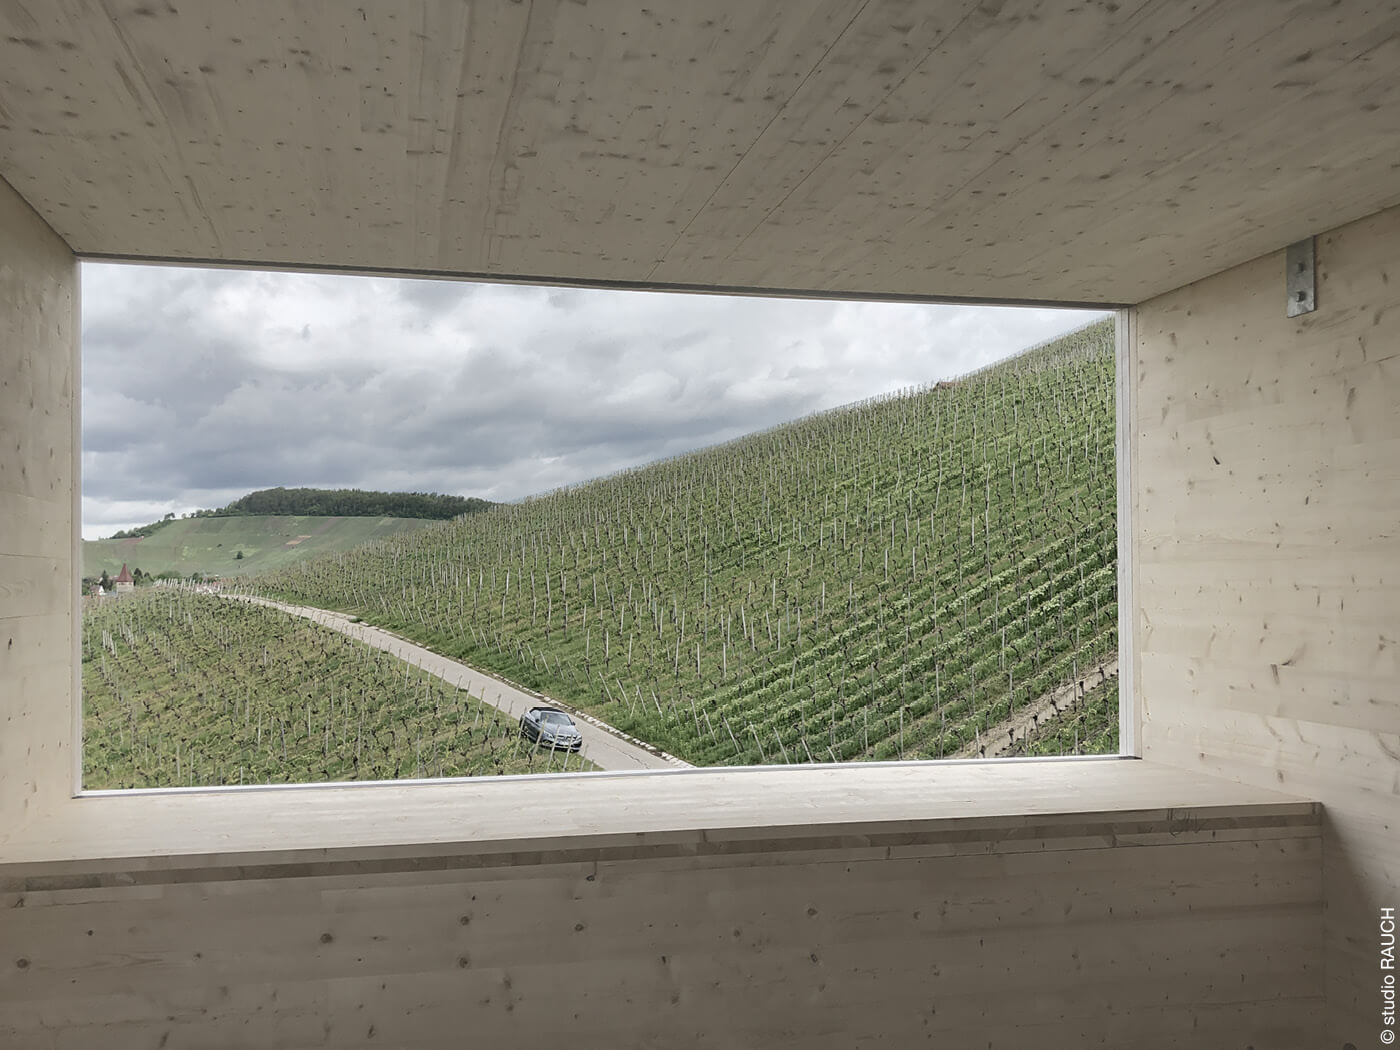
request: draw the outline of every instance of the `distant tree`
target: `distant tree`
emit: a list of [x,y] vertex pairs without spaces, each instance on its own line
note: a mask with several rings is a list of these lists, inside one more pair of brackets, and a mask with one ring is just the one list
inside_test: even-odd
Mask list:
[[101,573],[100,577],[98,581],[102,587],[104,591],[112,589],[112,582],[107,571],[104,569]]
[[234,559],[237,560],[241,560],[244,558],[244,554],[241,549],[235,552]]
[[115,532],[110,539],[127,539],[147,537],[174,520],[174,514],[168,514],[160,521]]
[[390,493],[348,489],[330,490],[278,487],[254,492],[231,503],[214,513],[219,516],[263,515],[342,516],[372,517],[379,516],[445,520],[489,508],[493,504],[483,499],[431,493]]

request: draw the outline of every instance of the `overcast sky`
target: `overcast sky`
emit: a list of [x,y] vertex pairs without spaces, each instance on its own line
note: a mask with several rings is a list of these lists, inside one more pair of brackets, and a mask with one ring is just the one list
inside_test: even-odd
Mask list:
[[1032,309],[796,301],[86,263],[83,267],[83,534],[86,539],[202,507],[218,507],[254,489],[283,485],[443,492],[508,501],[733,438],[744,433],[882,392],[967,372],[1100,316],[1091,313]]

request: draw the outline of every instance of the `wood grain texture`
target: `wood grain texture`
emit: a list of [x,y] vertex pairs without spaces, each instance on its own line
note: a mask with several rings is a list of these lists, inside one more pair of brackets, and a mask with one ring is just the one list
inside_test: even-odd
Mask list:
[[1321,1005],[1321,831],[1312,807],[1283,816],[1266,806],[1239,806],[1227,829],[1104,813],[1086,838],[1086,817],[1024,837],[1025,826],[1006,826],[979,840],[977,817],[924,828],[906,821],[897,845],[810,844],[753,830],[745,850],[669,858],[584,846],[568,851],[503,854],[491,863],[385,870],[367,862],[328,870],[304,864],[295,875],[249,865],[189,881],[167,863],[147,882],[140,867],[100,885],[44,881],[0,889],[0,1035],[17,1046],[231,1047],[460,1046],[465,1032],[482,1045],[536,1046],[564,1038],[574,1045],[845,1046],[882,1039],[898,1046],[937,1037],[959,1045],[1074,1047],[1092,1043],[1168,1048],[1191,1036],[1207,1045],[1307,1046]]
[[[1312,801],[1135,760],[1083,759],[1062,761],[1004,761],[692,770],[655,774],[603,774],[257,789],[225,789],[95,793],[61,804],[47,821],[5,841],[0,869],[113,872],[180,866],[191,867],[333,859],[346,850],[358,858],[423,858],[444,855],[664,846],[689,856],[761,842],[813,840],[830,850],[889,849],[894,842],[870,846],[870,836],[898,836],[916,827],[925,836],[937,828],[984,843],[990,837],[1037,840],[1029,828],[1082,826],[1087,815],[1108,814],[1167,832],[1183,830],[1179,822],[1253,815],[1287,821],[1312,814]],[[536,811],[554,815],[544,826],[523,816]]]
[[1143,1],[1083,4],[954,0],[715,0],[699,8],[619,3],[462,4],[456,0],[400,0],[357,6],[276,0],[183,0],[180,4],[57,0],[0,7],[0,171],[80,253],[669,285],[1134,303],[1400,200],[1391,163],[1400,124],[1400,15],[1390,5],[1304,0]]
[[77,266],[70,251],[9,186],[0,180],[0,841],[24,825],[38,809],[71,794],[72,706],[74,699],[74,629],[73,524],[76,416]]
[[1400,308],[1400,211],[1390,210],[1317,238],[1319,310],[1294,320],[1284,314],[1281,252],[1138,307],[1135,506],[1140,690],[1147,758],[1307,795],[1324,803],[1326,818],[1328,1043],[1373,1043],[1380,1017],[1376,986],[1378,908],[1400,902],[1400,700],[1396,651],[1400,644]]

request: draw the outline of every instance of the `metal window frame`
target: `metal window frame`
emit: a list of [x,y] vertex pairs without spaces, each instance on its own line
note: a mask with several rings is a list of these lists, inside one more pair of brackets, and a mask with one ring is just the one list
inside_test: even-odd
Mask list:
[[1141,726],[1142,722],[1141,700],[1137,689],[1135,628],[1137,620],[1135,587],[1136,569],[1136,542],[1133,511],[1136,495],[1133,487],[1137,448],[1134,438],[1136,430],[1136,312],[1131,308],[1122,308],[1115,314],[1115,363],[1117,558],[1118,660],[1120,757],[1142,758]]

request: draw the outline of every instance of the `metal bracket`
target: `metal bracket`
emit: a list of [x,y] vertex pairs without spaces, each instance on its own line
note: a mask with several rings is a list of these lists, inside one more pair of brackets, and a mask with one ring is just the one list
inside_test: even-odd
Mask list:
[[1315,239],[1311,237],[1287,246],[1286,255],[1287,317],[1293,317],[1312,312],[1316,309],[1315,253]]

